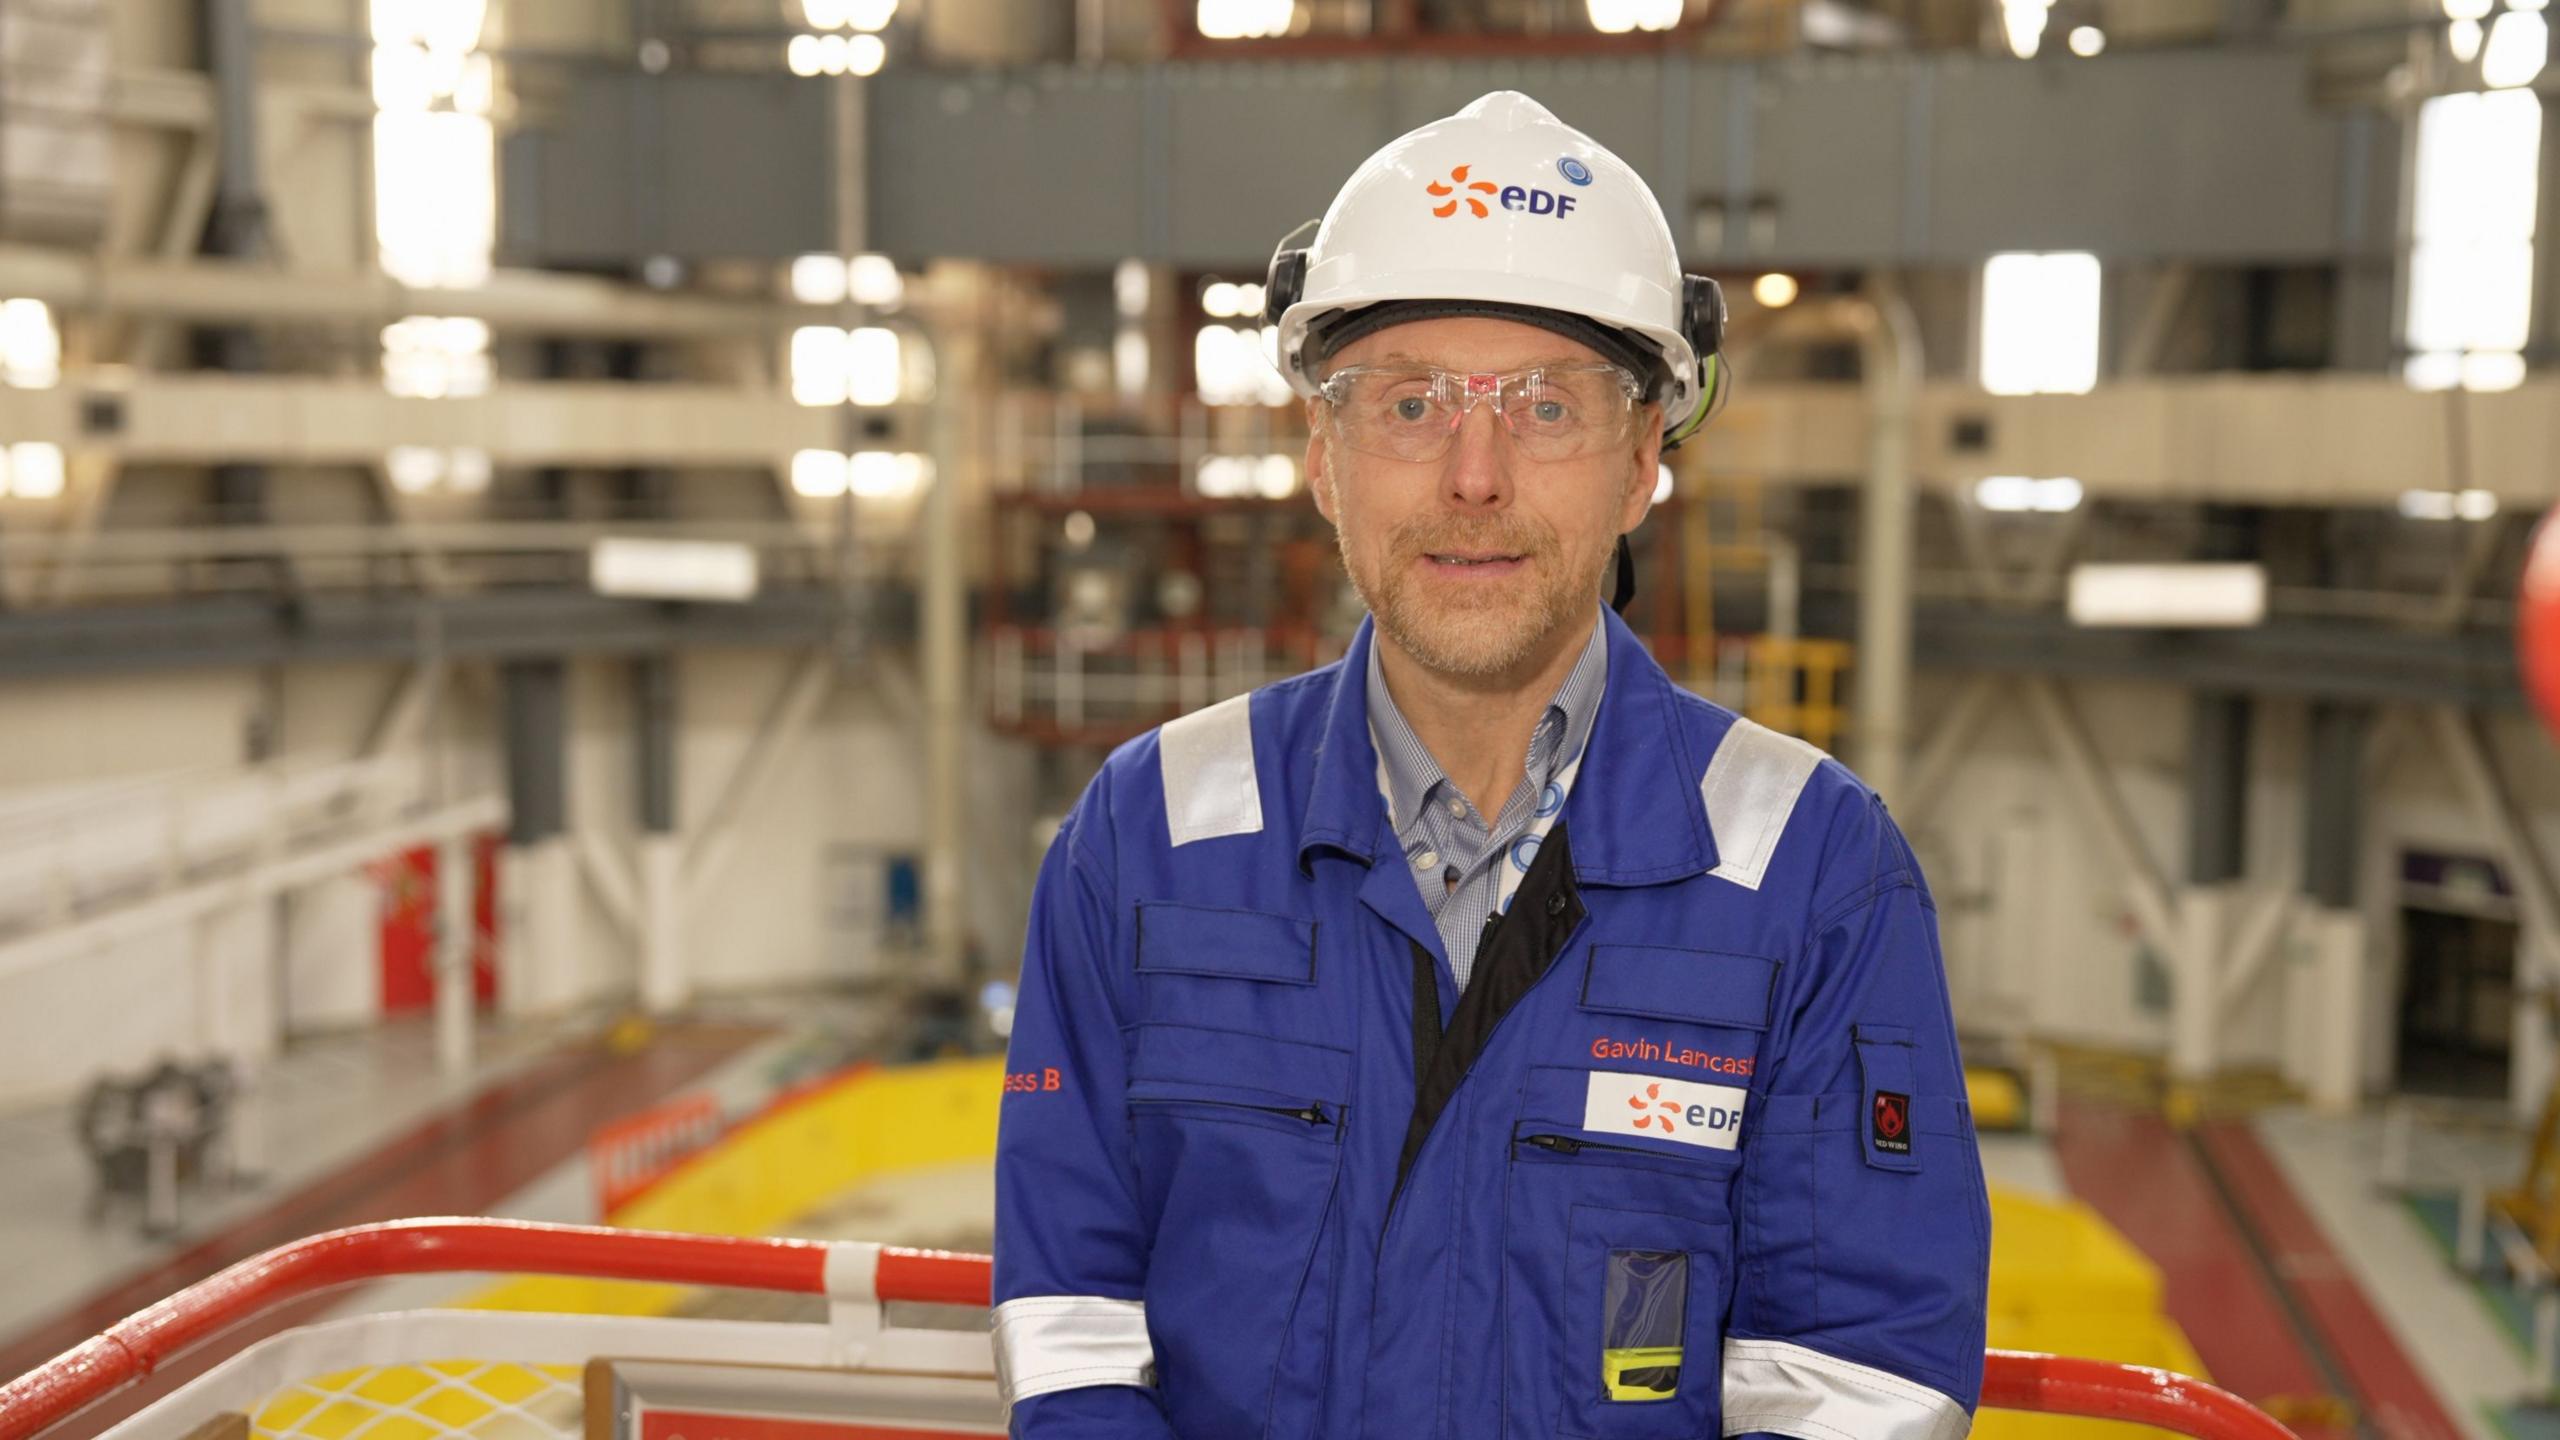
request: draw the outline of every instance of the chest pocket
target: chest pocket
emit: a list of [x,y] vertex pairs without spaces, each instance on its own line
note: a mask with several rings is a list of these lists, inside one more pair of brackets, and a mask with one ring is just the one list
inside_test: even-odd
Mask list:
[[1584,1010],[1645,1019],[1658,1019],[1758,1033],[1767,1030],[1780,967],[1775,960],[1745,954],[1638,945],[1595,945],[1592,950],[1580,1002]]
[[[1323,1396],[1325,1346],[1340,1245],[1333,1214],[1351,1086],[1352,1054],[1315,1037],[1315,923],[1256,912],[1149,903],[1139,908],[1140,1023],[1131,1028],[1127,1113],[1141,1218],[1152,1239],[1145,1296],[1162,1398],[1177,1433],[1299,1437],[1313,1433]],[[1244,1354],[1232,1342],[1237,1334],[1269,1338]]]

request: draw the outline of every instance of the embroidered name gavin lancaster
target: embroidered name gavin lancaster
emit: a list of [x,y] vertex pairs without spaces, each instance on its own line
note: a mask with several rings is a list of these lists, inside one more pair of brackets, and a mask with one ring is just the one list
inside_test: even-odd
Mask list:
[[1594,1060],[1640,1060],[1687,1066],[1712,1073],[1747,1078],[1753,1074],[1754,1058],[1747,1056],[1732,1056],[1697,1050],[1672,1041],[1643,1038],[1625,1040],[1604,1037],[1594,1040],[1589,1055]]

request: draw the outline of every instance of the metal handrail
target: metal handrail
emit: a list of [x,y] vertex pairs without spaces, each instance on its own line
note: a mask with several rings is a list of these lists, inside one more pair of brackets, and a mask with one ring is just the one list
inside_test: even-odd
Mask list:
[[[140,1383],[173,1357],[248,1319],[321,1290],[393,1276],[446,1272],[536,1273],[815,1294],[829,1294],[829,1261],[849,1247],[810,1240],[713,1236],[474,1218],[442,1218],[373,1223],[309,1237],[247,1259],[122,1321],[0,1389],[0,1440],[30,1440],[110,1395]],[[2290,1430],[2239,1398],[2204,1382],[2158,1369],[2022,1352],[1992,1351],[1986,1355],[1983,1407],[2142,1423],[2200,1440],[2296,1440]],[[880,1246],[870,1288],[879,1300],[985,1306],[991,1300],[992,1262],[985,1256]]]

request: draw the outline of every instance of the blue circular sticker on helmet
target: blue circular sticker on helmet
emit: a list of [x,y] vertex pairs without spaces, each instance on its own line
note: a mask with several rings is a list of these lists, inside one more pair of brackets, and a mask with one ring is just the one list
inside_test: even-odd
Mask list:
[[1592,183],[1594,177],[1592,172],[1585,163],[1571,155],[1561,157],[1557,163],[1561,174],[1569,181],[1578,186],[1586,186]]
[[1566,796],[1561,786],[1551,781],[1545,785],[1540,794],[1535,812],[1536,818],[1546,818],[1554,815],[1560,810]]
[[1521,836],[1511,847],[1510,858],[1513,865],[1524,873],[1529,869],[1540,846],[1543,837],[1535,834]]

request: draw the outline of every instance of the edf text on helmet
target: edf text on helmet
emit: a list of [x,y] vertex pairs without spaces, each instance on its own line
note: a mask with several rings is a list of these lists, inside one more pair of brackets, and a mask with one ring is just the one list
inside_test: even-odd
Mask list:
[[1504,209],[1539,215],[1554,215],[1559,217],[1571,213],[1578,198],[1538,188],[1511,185],[1501,188],[1498,201]]

